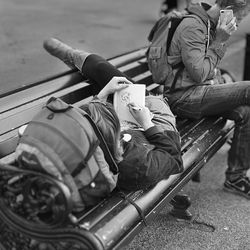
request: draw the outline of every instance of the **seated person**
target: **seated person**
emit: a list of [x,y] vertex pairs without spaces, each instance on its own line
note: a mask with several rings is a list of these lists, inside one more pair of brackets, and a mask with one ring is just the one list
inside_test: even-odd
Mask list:
[[132,83],[126,76],[99,55],[87,53],[88,52],[76,50],[56,39],[52,38],[44,41],[44,47],[50,54],[55,56],[71,67],[75,67],[87,78],[91,80],[100,91],[98,95],[89,103],[80,107],[89,114],[97,125],[103,135],[112,154],[118,165],[120,172],[118,182],[118,186],[123,189],[130,190],[144,189],[154,185],[162,179],[167,179],[170,175],[179,173],[183,171],[183,165],[181,155],[180,137],[176,127],[175,118],[166,102],[160,98],[155,96],[146,96],[146,106],[139,109],[134,109],[137,105],[134,103],[129,103],[129,110],[137,122],[141,125],[142,129],[132,127],[121,127],[118,117],[112,105],[107,100],[110,95]]
[[[200,18],[185,18],[185,22],[181,22],[178,26],[174,34],[169,50],[168,60],[173,65],[182,62],[184,67],[181,71],[176,70],[173,77],[177,76],[175,88],[170,87],[170,82],[166,88],[165,95],[168,99],[172,111],[179,117],[194,119],[211,116],[220,116],[235,121],[235,127],[231,145],[228,153],[227,168],[225,175],[224,190],[243,196],[250,200],[250,180],[249,176],[250,164],[250,81],[241,81],[233,82],[221,77],[219,66],[221,61],[225,54],[228,45],[228,41],[231,36],[236,30],[241,21],[249,12],[248,6],[246,0],[216,0],[210,5],[202,3],[198,4],[191,4],[188,9],[188,12]],[[224,16],[225,10],[230,11],[228,16]],[[178,76],[176,72],[180,72]]]

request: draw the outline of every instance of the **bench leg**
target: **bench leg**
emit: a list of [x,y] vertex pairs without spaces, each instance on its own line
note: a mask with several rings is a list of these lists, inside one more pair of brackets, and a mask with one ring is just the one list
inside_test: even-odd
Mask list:
[[183,194],[178,194],[172,199],[170,203],[173,207],[170,212],[170,214],[174,217],[178,219],[186,220],[190,220],[192,219],[192,215],[188,209],[189,208],[191,204],[191,200],[190,199],[187,195]]
[[200,172],[198,172],[194,175],[193,176],[191,180],[194,182],[200,183],[201,181]]

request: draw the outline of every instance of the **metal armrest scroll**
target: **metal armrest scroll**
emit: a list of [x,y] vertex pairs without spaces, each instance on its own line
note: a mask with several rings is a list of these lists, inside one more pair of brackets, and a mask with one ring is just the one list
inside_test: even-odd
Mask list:
[[40,231],[55,228],[69,222],[69,216],[71,215],[72,205],[69,189],[61,182],[47,175],[29,170],[20,169],[10,165],[0,165],[0,216],[4,220],[8,219],[8,225],[13,223],[17,226],[29,229],[33,227]]

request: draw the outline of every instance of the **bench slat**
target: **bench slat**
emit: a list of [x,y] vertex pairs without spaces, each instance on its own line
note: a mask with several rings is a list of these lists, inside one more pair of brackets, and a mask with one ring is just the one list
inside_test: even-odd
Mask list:
[[72,73],[74,74],[66,75],[58,79],[54,79],[48,82],[41,84],[36,85],[10,95],[5,96],[0,98],[0,115],[11,109],[21,106],[26,103],[31,102],[44,96],[47,96],[56,92],[59,90],[69,86],[70,85],[74,85],[78,82],[80,78],[82,82],[82,76],[78,73]]
[[131,51],[133,52],[128,53],[124,53],[123,55],[113,58],[110,59],[109,62],[118,68],[126,65],[137,60],[140,60],[145,58],[145,54],[147,49],[145,48],[140,48],[142,49]]

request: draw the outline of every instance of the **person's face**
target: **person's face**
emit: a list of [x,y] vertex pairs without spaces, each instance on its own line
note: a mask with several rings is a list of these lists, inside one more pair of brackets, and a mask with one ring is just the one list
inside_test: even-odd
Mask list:
[[236,3],[228,7],[228,8],[233,10],[234,15],[236,18],[237,25],[241,22],[243,18],[247,15],[249,11],[248,9],[248,5],[246,4],[246,0],[238,0],[234,2]]
[[248,13],[249,12],[247,8],[248,7],[243,7],[245,8],[239,8],[233,9],[234,17],[235,15],[237,24],[239,24],[242,20]]

